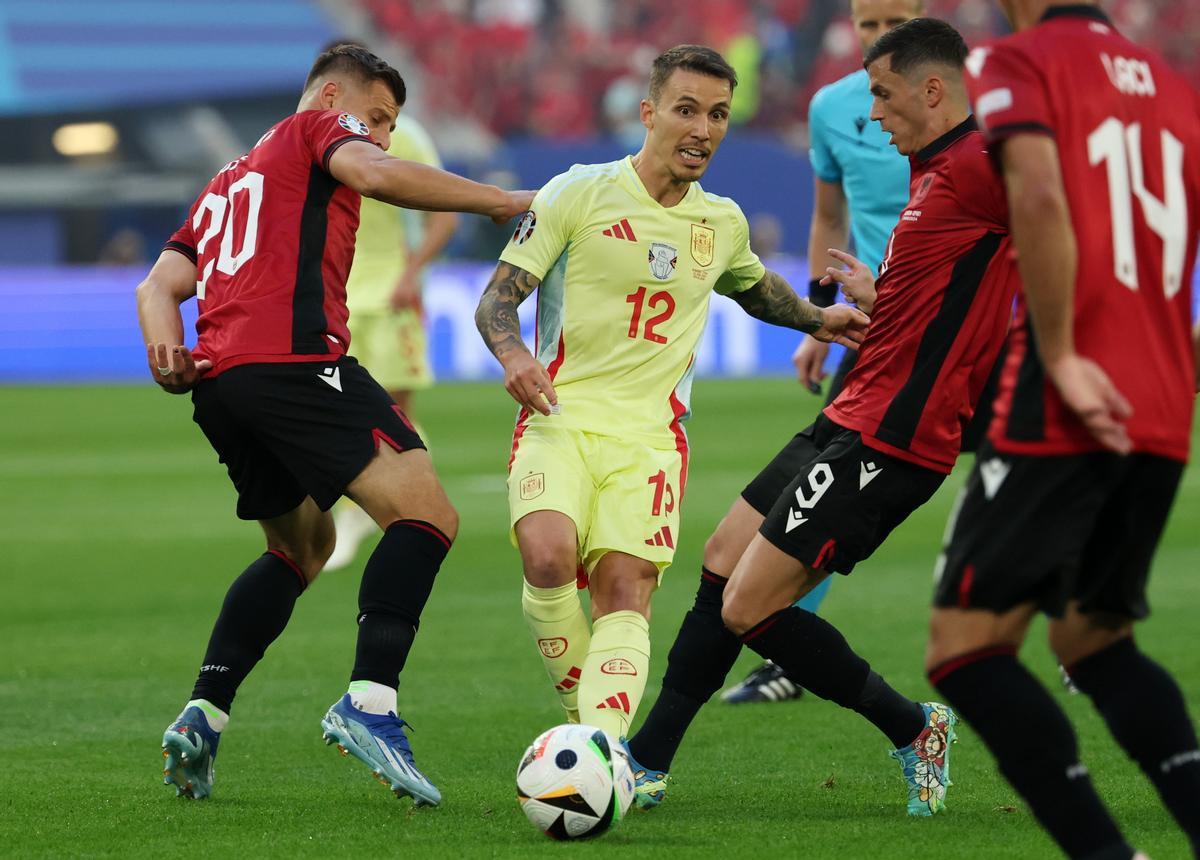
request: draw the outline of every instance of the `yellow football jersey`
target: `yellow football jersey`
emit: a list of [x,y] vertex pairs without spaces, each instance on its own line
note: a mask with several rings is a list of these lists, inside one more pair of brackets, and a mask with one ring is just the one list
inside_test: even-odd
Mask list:
[[525,425],[551,424],[673,448],[687,445],[681,424],[688,416],[694,355],[706,323],[711,291],[726,294],[746,290],[762,279],[765,268],[750,248],[747,220],[733,200],[708,193],[694,182],[681,202],[666,209],[648,194],[629,157],[613,163],[576,166],[551,180],[536,196],[532,209],[519,223],[500,259],[538,276],[536,355],[551,374],[559,400],[558,414],[521,416]]
[[[401,208],[369,198],[362,198],[354,259],[346,287],[348,307],[352,318],[355,312],[381,311],[389,309],[391,295],[406,266],[409,249],[420,242],[424,213]],[[397,119],[388,153],[396,157],[441,168],[441,162],[431,138],[416,120],[401,114]]]

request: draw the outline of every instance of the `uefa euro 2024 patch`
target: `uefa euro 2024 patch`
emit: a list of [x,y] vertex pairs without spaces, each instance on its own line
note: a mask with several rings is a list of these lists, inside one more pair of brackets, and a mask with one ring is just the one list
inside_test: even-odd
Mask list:
[[337,120],[340,126],[349,132],[365,136],[369,136],[369,130],[366,124],[351,114],[347,113],[342,113]]

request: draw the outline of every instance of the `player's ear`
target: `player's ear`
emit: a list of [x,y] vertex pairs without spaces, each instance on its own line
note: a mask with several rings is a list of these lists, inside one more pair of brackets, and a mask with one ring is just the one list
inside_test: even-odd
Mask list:
[[931,76],[925,80],[924,88],[926,103],[929,108],[937,107],[946,95],[946,85],[944,80],[938,76]]
[[327,110],[332,109],[335,105],[341,92],[341,86],[335,81],[330,80],[323,83],[318,92],[318,102],[321,108]]
[[647,130],[653,129],[653,122],[655,111],[655,105],[650,99],[646,98],[641,100],[640,107],[640,116],[641,122]]

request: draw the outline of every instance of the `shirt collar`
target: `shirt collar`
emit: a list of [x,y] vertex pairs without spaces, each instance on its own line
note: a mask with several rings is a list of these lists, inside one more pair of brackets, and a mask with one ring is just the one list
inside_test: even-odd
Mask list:
[[1085,17],[1108,24],[1109,19],[1105,12],[1097,6],[1085,4],[1074,4],[1070,5],[1051,6],[1046,10],[1040,20],[1042,22],[1060,17]]
[[919,163],[925,162],[948,147],[966,134],[976,130],[977,126],[973,113],[965,120],[948,131],[923,148],[914,156],[914,160]]

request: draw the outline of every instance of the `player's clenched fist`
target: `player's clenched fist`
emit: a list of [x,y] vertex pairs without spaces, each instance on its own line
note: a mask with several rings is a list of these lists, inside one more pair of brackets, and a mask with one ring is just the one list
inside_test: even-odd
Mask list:
[[522,406],[531,411],[536,411],[544,415],[550,415],[557,405],[558,401],[550,376],[541,363],[529,351],[521,349],[508,352],[500,358],[505,374],[505,386],[510,395]]

